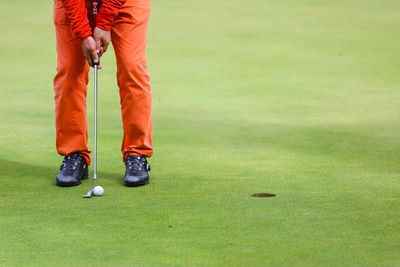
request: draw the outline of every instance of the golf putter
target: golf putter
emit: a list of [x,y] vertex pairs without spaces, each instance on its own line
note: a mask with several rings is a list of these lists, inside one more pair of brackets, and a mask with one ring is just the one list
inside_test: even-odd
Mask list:
[[94,187],[94,183],[97,178],[97,113],[98,83],[98,66],[100,63],[100,56],[99,59],[98,64],[93,62],[94,68],[94,174],[92,180],[92,189],[88,191],[89,192],[82,197],[86,198],[90,198],[94,195],[93,191]]

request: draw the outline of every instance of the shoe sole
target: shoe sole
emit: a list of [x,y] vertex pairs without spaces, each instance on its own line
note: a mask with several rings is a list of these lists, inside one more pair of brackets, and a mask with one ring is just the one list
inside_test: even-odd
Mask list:
[[84,180],[88,179],[88,175],[84,175],[86,176],[82,177],[80,181],[76,183],[70,184],[72,183],[59,183],[57,180],[56,184],[57,186],[64,187],[71,187],[75,186],[80,185],[82,180]]
[[150,182],[148,179],[147,181],[140,183],[130,183],[124,182],[124,185],[128,187],[137,187],[146,185],[150,183]]

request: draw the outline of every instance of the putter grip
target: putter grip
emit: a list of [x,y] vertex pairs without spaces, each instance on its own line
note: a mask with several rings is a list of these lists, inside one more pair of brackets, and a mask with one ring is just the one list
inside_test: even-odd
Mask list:
[[98,63],[95,63],[92,59],[93,66],[98,65],[100,65],[100,53],[98,53]]
[[93,60],[92,62],[94,67],[94,65],[99,65],[100,63],[100,57],[98,57],[98,61],[96,64]]

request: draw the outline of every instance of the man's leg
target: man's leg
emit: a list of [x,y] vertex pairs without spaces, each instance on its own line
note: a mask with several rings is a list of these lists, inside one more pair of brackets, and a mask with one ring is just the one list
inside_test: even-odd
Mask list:
[[79,42],[74,37],[61,0],[54,0],[54,20],[56,32],[57,46],[57,73],[54,79],[55,102],[56,106],[56,145],[58,153],[65,156],[60,172],[55,179],[58,186],[75,186],[80,184],[82,179],[88,178],[88,164],[90,164],[90,152],[87,147],[88,129],[86,118],[86,94],[88,79],[88,73],[89,67],[85,59]]
[[125,162],[129,155],[140,155],[145,157],[149,157],[153,154],[152,141],[151,95],[150,78],[147,69],[145,52],[147,37],[148,22],[150,11],[150,0],[127,0],[121,8],[117,17],[112,26],[111,35],[117,61],[117,78],[120,91],[120,99],[122,115],[124,134],[121,150]]
[[54,79],[55,102],[56,106],[56,147],[59,154],[68,156],[77,152],[85,159],[87,164],[90,164],[90,152],[87,146],[88,134],[88,128],[86,116],[86,98],[89,67],[83,55],[79,41],[74,38],[65,10],[61,0],[55,0],[54,5],[54,19],[57,43],[57,73]]

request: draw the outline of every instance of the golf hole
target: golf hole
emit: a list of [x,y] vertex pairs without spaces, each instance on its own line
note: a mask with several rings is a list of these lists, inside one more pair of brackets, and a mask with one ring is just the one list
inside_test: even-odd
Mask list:
[[251,197],[260,198],[275,197],[276,195],[277,194],[267,193],[259,193],[251,195]]

